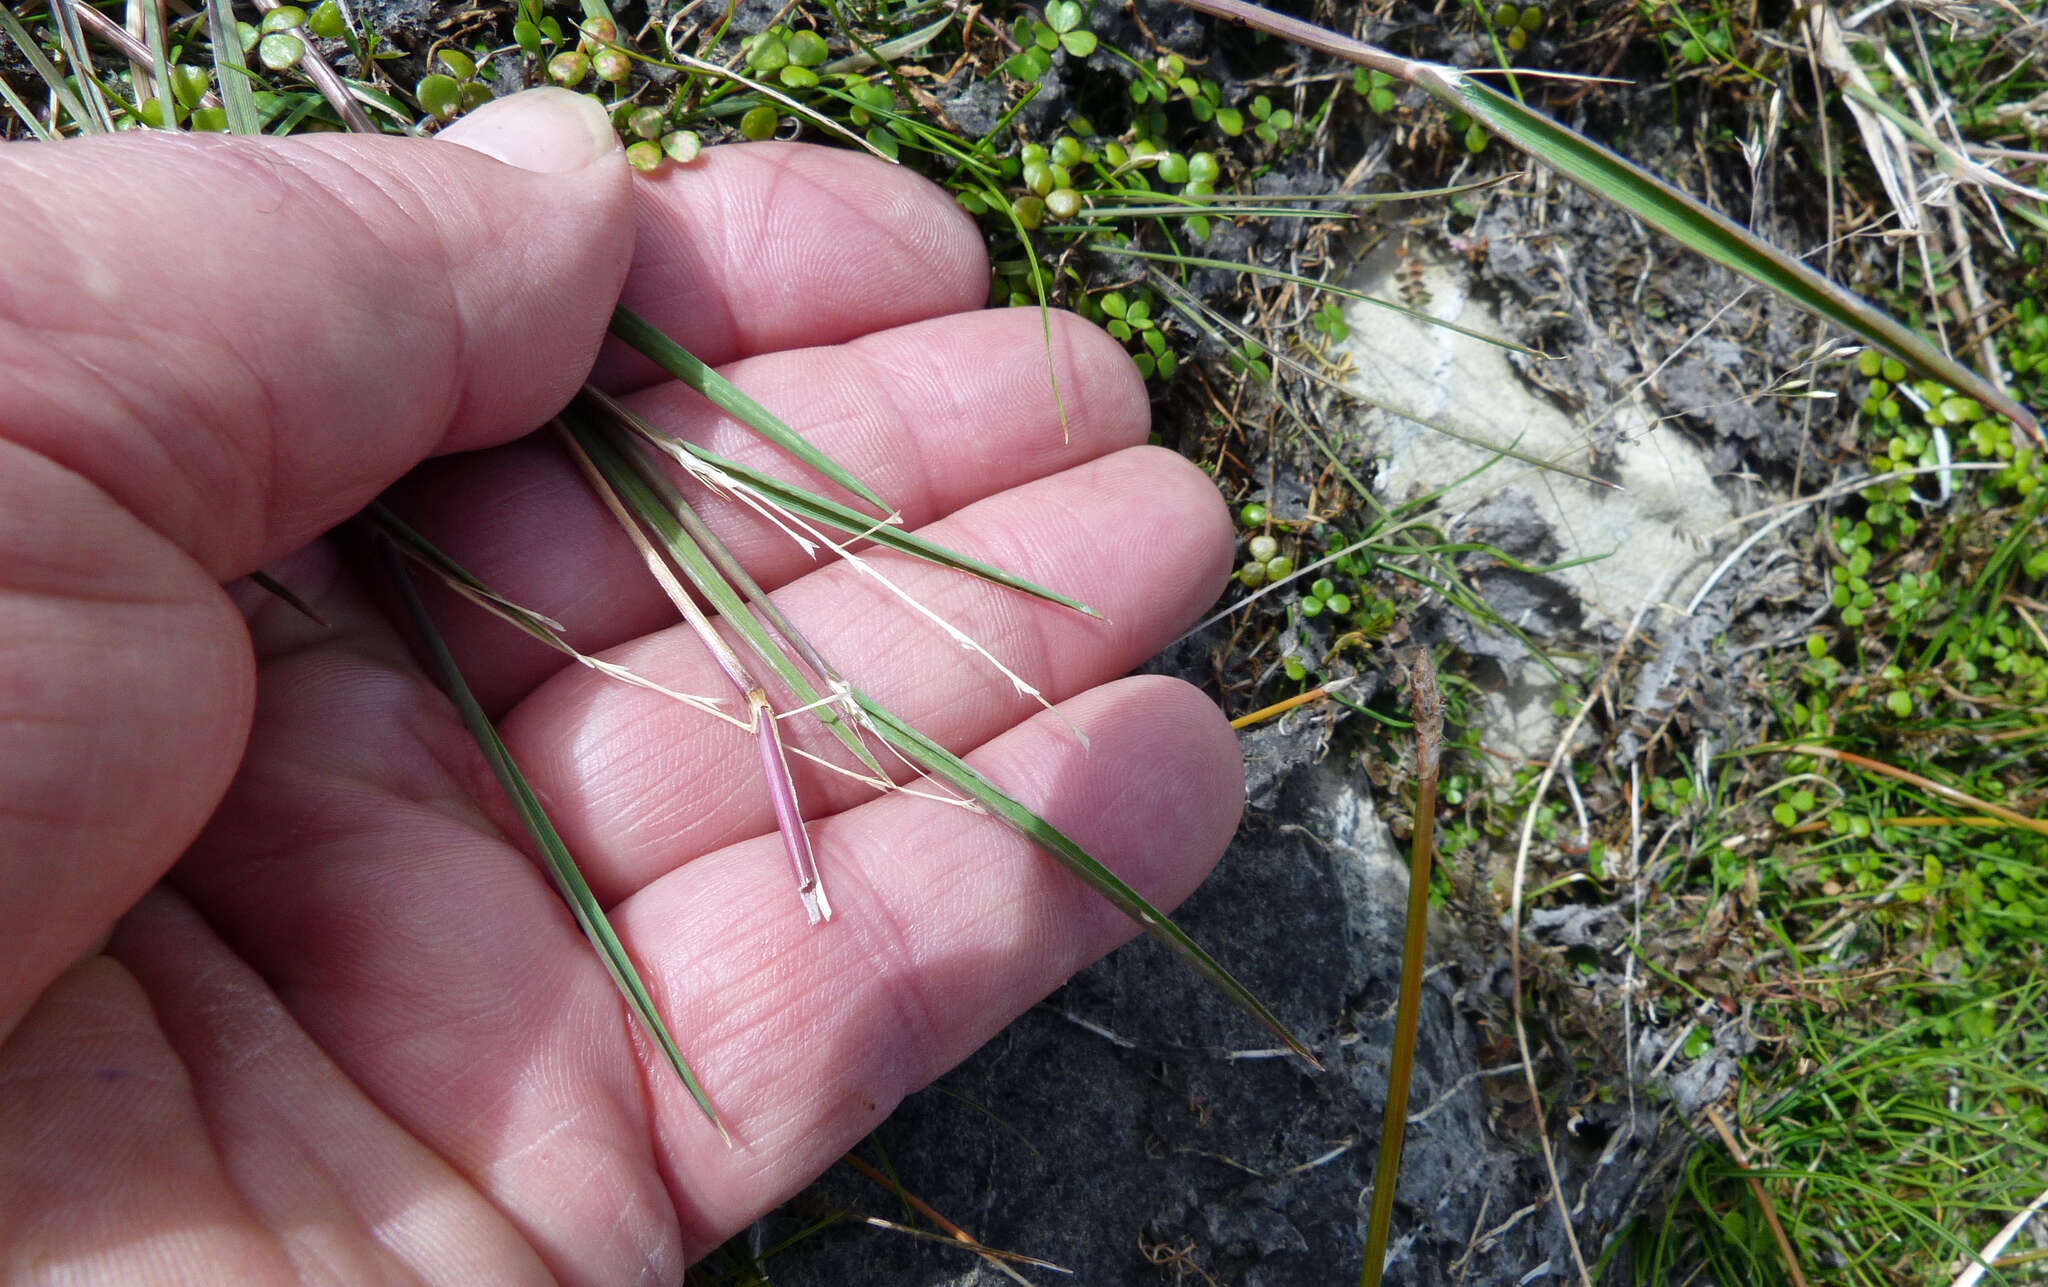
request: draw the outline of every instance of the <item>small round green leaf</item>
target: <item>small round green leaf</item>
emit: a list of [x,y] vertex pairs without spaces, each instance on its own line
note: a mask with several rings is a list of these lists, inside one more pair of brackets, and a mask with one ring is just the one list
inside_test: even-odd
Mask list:
[[661,145],[666,155],[679,164],[686,164],[696,159],[702,153],[702,142],[700,136],[693,131],[684,130],[668,134],[662,138]]
[[338,39],[344,35],[347,28],[345,18],[336,0],[322,0],[308,13],[307,29],[313,34],[324,39]]
[[444,122],[454,119],[460,108],[460,86],[452,76],[441,73],[433,73],[422,78],[415,88],[415,98],[422,111]]
[[172,68],[171,79],[173,94],[179,104],[188,109],[195,107],[209,89],[211,83],[207,70],[201,67],[188,65],[179,65]]
[[739,129],[744,138],[753,141],[763,141],[773,138],[780,126],[780,117],[776,108],[765,103],[751,109],[742,116]]
[[824,38],[815,31],[803,30],[793,34],[786,43],[787,54],[790,62],[806,68],[816,67],[825,61],[829,53],[828,45]]
[[445,47],[436,51],[435,60],[441,70],[458,81],[473,79],[476,74],[475,61],[459,49]]
[[275,31],[261,37],[257,47],[257,57],[264,67],[273,72],[281,72],[295,67],[303,56],[305,51],[303,43],[297,36],[285,31]]

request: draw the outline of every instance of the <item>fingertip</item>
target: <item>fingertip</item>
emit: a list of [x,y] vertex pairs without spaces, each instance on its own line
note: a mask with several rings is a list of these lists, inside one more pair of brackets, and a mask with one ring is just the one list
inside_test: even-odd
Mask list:
[[[436,136],[526,173],[498,177],[509,190],[499,195],[524,213],[508,237],[482,245],[457,276],[456,304],[462,315],[466,380],[443,450],[460,450],[495,443],[529,430],[563,408],[590,373],[631,261],[634,232],[633,176],[603,106],[588,96],[549,86],[532,89],[482,106]],[[527,377],[519,379],[507,368],[515,363]]]
[[[710,148],[690,166],[665,166],[637,183],[639,201],[634,271],[623,301],[701,359],[716,364],[759,353],[843,342],[890,327],[978,308],[987,300],[988,270],[985,246],[976,225],[943,190],[908,169],[845,150],[799,143],[749,143]],[[658,376],[652,365],[615,343],[599,362],[598,382],[621,391],[646,386]]]
[[623,154],[606,112],[594,98],[554,86],[543,86],[489,102],[461,117],[434,136],[440,142],[457,144],[515,167],[542,174],[564,174],[584,170],[616,157],[621,163]]
[[[1211,698],[1180,678],[1141,674],[1102,687],[1071,704],[1093,716],[1085,760],[1098,775],[1112,765],[1106,796],[1087,803],[1093,814],[1091,841],[1097,854],[1118,856],[1117,873],[1164,911],[1188,897],[1220,860],[1244,809],[1243,756],[1226,718]],[[1077,897],[1109,926],[1107,943],[1084,944],[1083,964],[1136,933],[1138,927],[1090,890],[1077,890]],[[1107,710],[1086,710],[1096,700],[1106,704]]]
[[1142,468],[1156,505],[1147,511],[1159,514],[1155,531],[1145,534],[1152,539],[1174,542],[1183,555],[1176,565],[1182,576],[1169,588],[1173,607],[1162,615],[1190,624],[1223,594],[1232,572],[1237,538],[1228,508],[1210,475],[1177,452],[1146,444],[1123,453],[1131,468]]
[[1090,421],[1105,430],[1104,437],[1117,448],[1145,442],[1151,425],[1150,399],[1143,378],[1128,353],[1107,331],[1068,311],[1052,310],[1046,315],[1054,349],[1060,356],[1061,377],[1068,387],[1076,390]]

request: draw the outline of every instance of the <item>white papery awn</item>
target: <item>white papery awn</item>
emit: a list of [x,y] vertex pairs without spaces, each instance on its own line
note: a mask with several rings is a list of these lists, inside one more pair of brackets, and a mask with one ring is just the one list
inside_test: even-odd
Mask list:
[[701,483],[746,505],[796,542],[813,560],[820,545],[832,550],[859,573],[871,579],[945,633],[957,645],[978,656],[1008,680],[1019,694],[1030,698],[1060,719],[1085,748],[1091,745],[1085,733],[1053,705],[1039,690],[1000,661],[993,653],[943,617],[931,610],[850,549],[794,514],[783,509],[758,490],[676,446],[663,445],[663,449]]

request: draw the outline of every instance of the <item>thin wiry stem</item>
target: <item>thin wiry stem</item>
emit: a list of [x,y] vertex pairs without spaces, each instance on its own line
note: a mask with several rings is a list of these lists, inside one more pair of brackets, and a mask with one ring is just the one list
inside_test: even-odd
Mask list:
[[706,1091],[682,1055],[679,1046],[656,1009],[650,991],[528,781],[473,694],[405,569],[404,554],[387,539],[379,541],[379,551],[434,672],[525,826],[546,867],[549,876],[621,994],[653,1038],[699,1108],[729,1147],[735,1143]]
[[[764,620],[784,638],[820,680],[830,686],[844,686],[838,675],[800,632],[774,604],[772,600],[690,506],[680,503],[680,494],[663,497],[687,533],[694,539],[720,573],[760,612]],[[614,397],[588,384],[582,394],[620,423],[643,437],[654,431]],[[612,441],[638,468],[640,461],[631,440],[623,432],[612,435]],[[653,484],[661,477],[657,471],[641,469],[641,475]]]
[[[300,40],[303,50],[299,65],[301,70],[314,85],[351,133],[379,133],[377,129],[355,98],[355,92],[347,85],[315,47],[312,35],[301,25],[284,29]],[[280,7],[282,0],[254,0],[258,7],[267,13]]]
[[993,653],[900,586],[845,543],[839,542],[799,516],[778,506],[755,488],[693,457],[678,455],[677,459],[701,482],[727,493],[808,549],[820,545],[833,551],[854,571],[876,583],[919,616],[934,624],[956,645],[979,657],[1005,678],[1016,692],[1033,700],[1063,721],[1085,747],[1089,739],[1030,682],[995,657]]
[[[989,1248],[914,1194],[905,1189],[897,1181],[854,1153],[848,1153],[841,1158],[842,1162],[899,1198],[905,1204],[937,1225],[951,1242],[982,1257],[997,1272],[1024,1287],[1031,1287],[1030,1283],[1005,1262],[1012,1260],[1031,1267],[1067,1274],[1073,1272],[1046,1260]],[[899,1225],[891,1225],[896,1229],[904,1229]]]
[[1747,1158],[1738,1141],[1717,1110],[1710,1104],[1704,1110],[1706,1117],[1723,1142],[1735,1164],[1744,1174],[1771,1231],[1794,1287],[1808,1287],[1808,1283],[1789,1238],[1763,1185],[1753,1173]]
[[1789,753],[1830,759],[1898,780],[1949,800],[2043,835],[2048,835],[2048,822],[2033,818],[1917,774],[1865,756],[1833,748],[1803,743],[1780,748]]

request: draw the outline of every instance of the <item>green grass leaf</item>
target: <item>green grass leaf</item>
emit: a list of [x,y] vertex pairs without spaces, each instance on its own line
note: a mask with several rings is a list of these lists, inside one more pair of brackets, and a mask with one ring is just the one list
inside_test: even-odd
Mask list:
[[[845,688],[874,731],[904,756],[969,795],[997,817],[1057,857],[1149,933],[1161,939],[1211,983],[1279,1037],[1288,1047],[1315,1065],[1315,1058],[1262,1003],[1170,920],[1065,835],[1000,790],[952,753],[901,721],[850,684]],[[768,635],[673,512],[688,509],[658,471],[636,468],[616,442],[573,408],[562,421],[628,506],[646,522],[690,581],[778,675],[802,704],[817,702],[816,689]],[[816,709],[840,737],[871,766],[875,763],[855,732],[822,705]]]
[[849,472],[742,391],[630,309],[621,304],[615,309],[611,332],[757,434],[854,495],[887,511],[890,507]]
[[1689,249],[1740,274],[2007,416],[2039,439],[2040,424],[2027,408],[1904,324],[1826,278],[1798,259],[1616,154],[1469,77],[1441,68],[1437,75],[1455,97],[1455,103],[1495,133],[1598,196],[1622,208]]
[[[74,94],[63,76],[43,51],[31,34],[14,14],[10,5],[0,4],[0,31],[4,31],[21,50],[31,66],[48,86],[62,108],[83,131],[100,133],[103,128],[95,117],[91,116],[78,96]],[[33,115],[24,113],[24,119],[33,120]]]
[[807,520],[874,541],[878,545],[1000,584],[1100,619],[1101,614],[1079,601],[965,555],[922,536],[893,526],[880,525],[870,516],[722,456],[696,444],[658,434],[643,427],[642,432],[657,439],[656,445],[664,450],[683,453],[758,490],[777,505]]
[[1385,73],[1431,95],[1603,199],[1626,210],[1665,235],[2000,412],[2038,440],[2045,441],[2039,421],[2030,410],[1915,332],[1783,251],[1616,154],[1451,67],[1401,58],[1351,37],[1238,0],[1178,0],[1187,7],[1229,19]]
[[1004,792],[954,754],[898,719],[857,688],[852,695],[879,733],[908,758],[975,799],[1000,820],[1051,854],[1152,936],[1162,942],[1206,980],[1277,1037],[1290,1050],[1320,1070],[1321,1062],[1253,993],[1229,973],[1177,925],[1070,838]]
[[206,0],[207,26],[218,88],[229,131],[237,135],[253,135],[261,133],[262,123],[247,72],[246,53],[228,0]]
[[[573,408],[561,420],[624,503],[657,538],[684,576],[794,695],[799,705],[812,705],[818,718],[880,779],[888,776],[855,731],[828,705],[817,705],[821,694],[751,612],[720,566],[737,567],[737,563],[649,458],[631,455],[632,439],[614,439]],[[807,654],[810,666],[828,683],[838,679],[762,593],[757,604],[785,637]],[[714,560],[706,546],[717,549],[722,558]]]
[[[179,132],[179,114],[181,110],[172,74],[173,67],[165,32],[162,9],[154,3],[141,5],[146,44],[149,51],[159,111],[160,129],[171,132]],[[139,87],[135,92],[140,99]]]
[[4,103],[16,116],[36,140],[47,142],[53,140],[55,136],[41,122],[33,108],[21,98],[4,78],[0,78],[0,103]]
[[409,616],[424,643],[436,674],[514,805],[543,858],[549,874],[576,921],[594,947],[623,997],[658,1045],[694,1101],[730,1146],[732,1140],[711,1101],[680,1052],[679,1046],[661,1018],[638,971],[539,800],[466,683],[446,643],[434,625],[395,548],[386,545],[390,568]]

